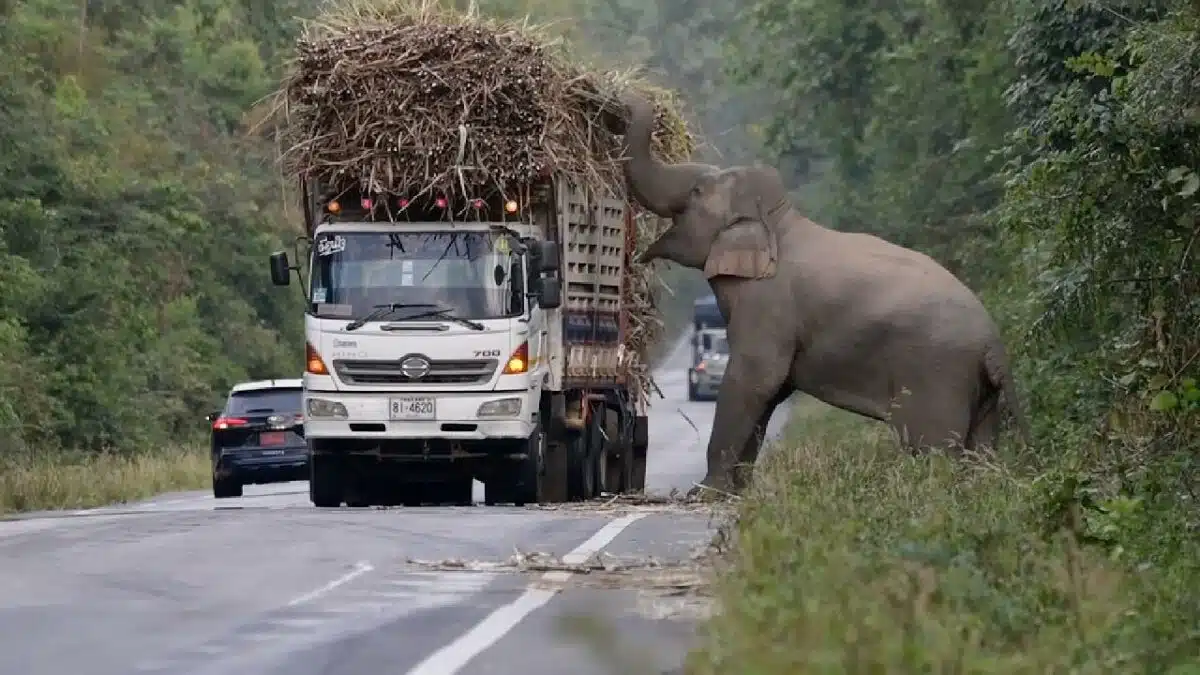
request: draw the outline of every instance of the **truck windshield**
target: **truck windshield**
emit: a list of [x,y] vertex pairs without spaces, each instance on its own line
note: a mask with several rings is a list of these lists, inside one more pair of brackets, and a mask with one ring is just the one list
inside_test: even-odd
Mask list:
[[[314,240],[311,297],[316,315],[331,318],[361,317],[377,306],[393,303],[422,304],[443,309],[457,317],[471,319],[503,318],[521,315],[524,311],[523,273],[519,257],[510,254],[508,241],[502,234],[489,232],[438,232],[369,233],[322,233]],[[412,309],[388,315],[387,320],[402,320],[406,314],[420,314],[425,312]]]

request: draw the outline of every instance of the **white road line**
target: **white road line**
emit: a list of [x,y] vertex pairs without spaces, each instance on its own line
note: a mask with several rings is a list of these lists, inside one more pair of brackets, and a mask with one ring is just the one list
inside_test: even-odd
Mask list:
[[[408,675],[455,675],[475,657],[497,642],[527,616],[550,601],[559,590],[529,588],[511,604],[499,607],[470,630],[432,654],[405,674]],[[631,514],[611,521],[576,548],[561,558],[565,564],[581,564],[610,543],[626,528],[647,514]],[[570,578],[570,573],[559,571],[543,574],[542,580],[558,584]]]
[[356,564],[354,569],[317,589],[303,595],[297,597],[286,604],[289,606],[294,606],[305,603],[320,597],[354,579],[374,569],[370,563],[365,561],[361,561]]

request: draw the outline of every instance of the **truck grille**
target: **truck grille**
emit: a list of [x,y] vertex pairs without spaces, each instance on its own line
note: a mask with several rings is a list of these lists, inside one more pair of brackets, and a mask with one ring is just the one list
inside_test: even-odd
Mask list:
[[399,360],[334,360],[334,368],[340,378],[348,384],[461,384],[480,383],[489,381],[499,362],[494,360],[431,360],[431,368],[429,373],[418,380],[411,379],[401,371]]

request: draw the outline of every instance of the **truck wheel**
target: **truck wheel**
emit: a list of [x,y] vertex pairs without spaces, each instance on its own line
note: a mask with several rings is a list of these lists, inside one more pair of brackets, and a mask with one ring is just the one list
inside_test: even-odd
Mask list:
[[595,415],[591,413],[584,429],[579,433],[570,453],[571,467],[570,473],[569,496],[571,501],[592,499],[597,495],[598,468],[597,464],[599,449],[595,447],[593,439],[598,428]]
[[243,496],[243,485],[240,481],[233,477],[219,479],[214,477],[212,486],[213,490],[213,495],[215,499],[235,498]]
[[648,430],[648,421],[647,417],[637,416],[635,420],[630,456],[630,480],[626,491],[637,493],[645,490],[647,460],[649,439]]
[[474,506],[473,493],[473,478],[469,475],[467,476],[454,476],[448,482],[444,484],[443,497],[446,501],[456,506]]
[[559,440],[553,441],[547,437],[543,466],[541,503],[563,503],[569,501],[569,479],[571,444]]
[[310,450],[309,464],[310,474],[310,499],[314,506],[321,508],[336,508],[341,506],[343,498],[342,485],[343,478],[342,463],[343,458],[336,456],[312,454]]
[[588,447],[592,477],[588,499],[592,499],[600,497],[610,479],[608,475],[609,461],[609,443],[605,440],[608,411],[605,406],[595,406],[588,428],[589,438]]
[[514,505],[519,507],[531,503],[540,503],[544,498],[544,472],[547,450],[547,436],[540,424],[535,427],[526,447],[526,457],[517,464],[515,479],[512,484],[512,498]]
[[625,480],[624,471],[625,456],[629,454],[629,444],[621,436],[620,413],[616,410],[606,407],[605,414],[604,432],[607,437],[605,442],[606,450],[604,460],[606,464],[601,489],[606,492],[617,494],[624,491]]

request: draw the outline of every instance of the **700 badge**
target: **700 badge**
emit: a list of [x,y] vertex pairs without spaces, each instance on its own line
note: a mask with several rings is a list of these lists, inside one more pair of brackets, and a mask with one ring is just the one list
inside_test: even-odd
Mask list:
[[431,420],[436,419],[436,401],[433,397],[411,396],[392,397],[389,402],[389,416],[391,420]]

